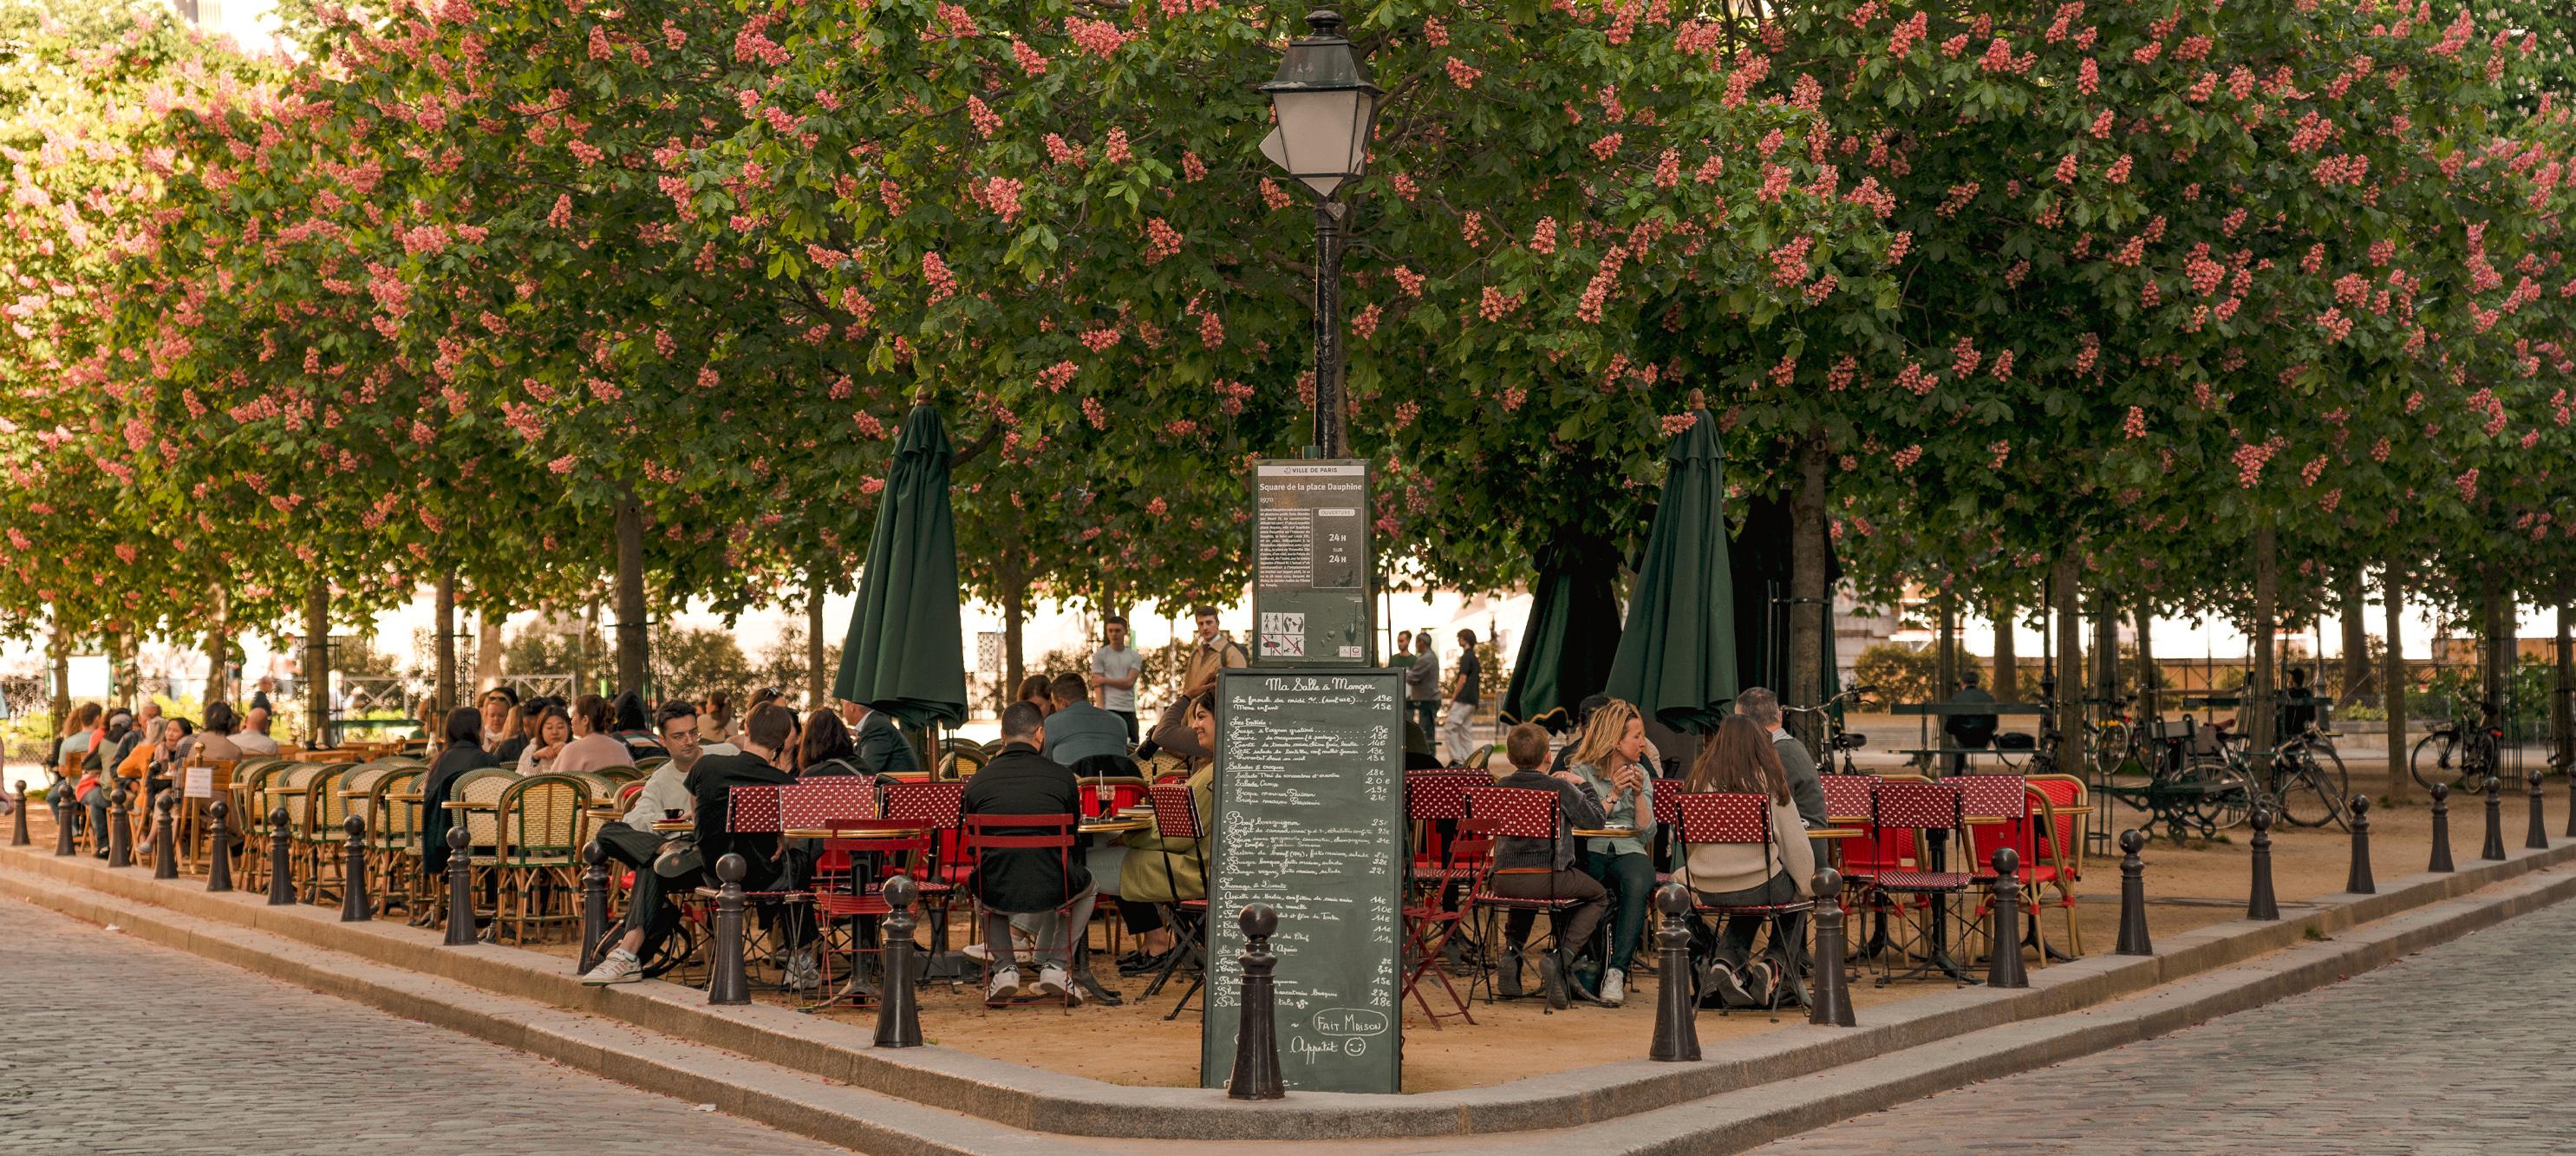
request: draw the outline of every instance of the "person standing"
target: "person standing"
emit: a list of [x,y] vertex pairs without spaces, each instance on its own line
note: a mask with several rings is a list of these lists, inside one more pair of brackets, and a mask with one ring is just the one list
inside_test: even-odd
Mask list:
[[1784,728],[1782,709],[1776,693],[1764,687],[1751,687],[1740,692],[1733,704],[1734,712],[1748,718],[1765,731],[1777,754],[1801,820],[1808,829],[1828,826],[1822,789],[1815,762],[1800,740]]
[[1393,651],[1389,661],[1389,667],[1400,670],[1408,668],[1414,660],[1413,645],[1413,632],[1409,630],[1398,631],[1395,637]]
[[1093,652],[1090,662],[1099,707],[1116,716],[1123,722],[1128,745],[1134,746],[1140,736],[1134,688],[1141,671],[1141,654],[1128,645],[1129,624],[1123,617],[1109,616],[1103,624],[1104,644]]
[[1220,672],[1225,669],[1249,667],[1249,657],[1243,648],[1220,630],[1217,610],[1210,606],[1198,606],[1194,611],[1198,641],[1185,667],[1181,697],[1186,699],[1205,694],[1214,689]]
[[1411,663],[1404,670],[1407,704],[1415,722],[1427,740],[1437,733],[1437,720],[1440,691],[1440,661],[1433,647],[1430,632],[1424,631],[1414,637],[1417,651]]
[[1443,758],[1453,764],[1463,763],[1472,752],[1473,742],[1472,720],[1480,701],[1480,665],[1476,650],[1477,640],[1473,630],[1462,629],[1456,634],[1461,650],[1452,684],[1450,706],[1440,731]]

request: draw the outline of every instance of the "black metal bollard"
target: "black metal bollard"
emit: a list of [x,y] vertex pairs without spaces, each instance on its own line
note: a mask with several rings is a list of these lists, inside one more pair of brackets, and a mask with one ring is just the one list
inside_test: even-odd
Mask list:
[[2449,816],[2447,802],[2450,787],[2446,784],[2434,784],[2430,789],[2432,804],[2432,848],[2427,870],[2436,873],[2447,873],[2456,871],[2449,834]]
[[[2567,771],[2570,791],[2569,819],[2565,836],[2576,840],[2576,767],[2563,768]],[[22,788],[21,815],[25,810]]]
[[917,884],[908,876],[898,874],[884,883],[880,892],[890,911],[882,922],[882,965],[884,984],[879,997],[874,1045],[883,1048],[910,1048],[923,1046],[915,979],[915,933],[919,922],[911,911],[918,895]]
[[1997,988],[2028,988],[2029,982],[2021,954],[2019,856],[2013,847],[1996,849],[1991,861],[1996,876],[1991,885],[1992,906],[1987,985]]
[[343,826],[346,834],[343,891],[344,900],[340,919],[344,922],[369,921],[374,917],[368,885],[367,871],[366,818],[352,813],[345,820]]
[[471,837],[466,824],[459,822],[450,827],[446,837],[449,853],[446,869],[447,881],[447,906],[446,929],[443,946],[465,946],[477,943],[472,887]]
[[1284,1079],[1277,1052],[1274,969],[1277,961],[1268,944],[1278,922],[1275,911],[1260,903],[1243,906],[1237,919],[1247,942],[1241,957],[1241,1004],[1234,1062],[1227,1091],[1232,1099],[1268,1100],[1285,1098]]
[[267,905],[290,905],[296,902],[291,869],[291,839],[288,810],[281,805],[269,814],[270,851],[266,900]]
[[220,798],[212,801],[208,809],[208,834],[209,840],[208,881],[207,890],[211,893],[225,893],[234,890],[230,860],[232,842],[228,824],[228,804]]
[[2501,828],[2501,804],[2500,781],[2495,775],[2488,775],[2484,781],[2486,816],[2485,838],[2481,854],[2481,860],[2501,861],[2506,858]]
[[76,798],[69,801],[69,806],[56,806],[50,808],[57,830],[57,845],[54,853],[57,857],[76,855],[74,816],[83,814],[83,809]]
[[157,817],[155,821],[153,879],[178,879],[179,874],[175,844],[175,807],[178,801],[177,792],[165,790],[156,801]]
[[580,886],[580,951],[577,973],[586,974],[599,963],[609,928],[607,909],[608,872],[605,864],[607,857],[605,849],[596,838],[583,845],[580,856],[584,863]]
[[14,795],[13,827],[10,846],[30,846],[31,842],[28,820],[29,799],[26,783],[22,779],[16,783]]
[[2357,894],[2374,894],[2376,890],[2370,858],[2368,809],[2370,805],[2367,795],[2355,794],[2349,802],[2351,821],[2351,865],[2346,891]]
[[2528,824],[2525,849],[2546,850],[2550,844],[2545,831],[2543,787],[2540,774],[2534,773],[2528,777]]
[[107,812],[107,865],[111,868],[123,868],[133,866],[130,820],[131,816],[126,791],[121,783],[109,788],[110,805]]
[[2121,914],[2115,954],[2143,956],[2153,954],[2145,911],[2144,864],[2138,853],[2145,843],[2145,838],[2136,828],[2121,832],[2118,843],[2124,854],[2121,863]]
[[1659,952],[1659,987],[1656,1020],[1648,1059],[1656,1061],[1698,1061],[1703,1057],[1696,1031],[1689,951],[1691,934],[1687,921],[1693,902],[1688,890],[1679,884],[1667,884],[1654,892],[1653,905],[1664,915],[1655,937]]
[[1815,930],[1814,973],[1810,996],[1810,1021],[1811,1025],[1851,1027],[1856,1023],[1845,978],[1845,916],[1839,901],[1843,881],[1838,871],[1828,867],[1817,871],[1811,881]]
[[750,1003],[744,952],[744,892],[740,882],[747,870],[746,862],[738,854],[728,853],[717,861],[716,874],[721,883],[716,900],[712,935],[714,940],[708,998],[709,1005],[740,1005]]
[[2269,807],[2257,806],[2249,817],[2254,833],[2251,840],[2251,873],[2246,918],[2252,920],[2276,920],[2280,918],[2274,884],[2271,829],[2275,819]]

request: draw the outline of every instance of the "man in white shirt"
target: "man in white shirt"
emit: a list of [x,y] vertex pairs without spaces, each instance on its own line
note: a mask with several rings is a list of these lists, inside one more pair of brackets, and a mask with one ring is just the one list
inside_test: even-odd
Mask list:
[[642,959],[676,924],[678,912],[664,901],[665,890],[676,884],[659,876],[654,866],[667,840],[684,832],[662,833],[653,830],[654,823],[694,820],[694,800],[684,780],[701,755],[696,707],[683,699],[666,702],[656,711],[657,734],[671,758],[652,772],[622,819],[601,825],[596,837],[609,857],[635,870],[635,883],[618,939],[582,982],[595,985],[634,982],[642,978]]
[[268,708],[254,706],[246,713],[243,729],[232,737],[234,744],[245,755],[276,755],[280,753],[280,746],[269,734],[271,719]]
[[1134,688],[1141,671],[1141,654],[1127,645],[1128,623],[1123,617],[1112,616],[1103,621],[1104,645],[1093,653],[1090,664],[1096,704],[1122,720],[1126,730],[1128,745],[1132,748],[1140,738]]

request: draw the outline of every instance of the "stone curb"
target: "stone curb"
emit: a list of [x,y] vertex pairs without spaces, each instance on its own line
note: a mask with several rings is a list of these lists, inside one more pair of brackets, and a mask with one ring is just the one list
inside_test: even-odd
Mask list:
[[153,881],[146,872],[11,848],[0,854],[0,885],[45,904],[61,892],[24,877],[65,883],[541,1004],[596,1015],[911,1102],[1058,1135],[1148,1139],[1310,1140],[1391,1138],[1546,1131],[1644,1114],[1883,1057],[1931,1043],[2100,1005],[2301,943],[2310,931],[2323,935],[2445,900],[2576,857],[2576,842],[2543,851],[2512,850],[2504,862],[2473,861],[2453,875],[2418,874],[2390,880],[2376,896],[2320,896],[2311,909],[2276,923],[2230,922],[2161,939],[2155,957],[2100,956],[2033,970],[2029,990],[1952,989],[1873,1009],[1859,1029],[1792,1028],[1730,1042],[1723,1054],[1694,1065],[1622,1061],[1479,1088],[1392,1097],[1314,1093],[1266,1103],[1231,1101],[1207,1090],[1121,1086],[937,1048],[877,1051],[867,1030],[773,1006],[709,1007],[696,989],[651,982],[606,989],[580,986],[560,957],[495,945],[443,949],[436,933],[385,922],[342,924],[333,910],[303,906],[267,907],[254,894],[209,895],[197,880]]

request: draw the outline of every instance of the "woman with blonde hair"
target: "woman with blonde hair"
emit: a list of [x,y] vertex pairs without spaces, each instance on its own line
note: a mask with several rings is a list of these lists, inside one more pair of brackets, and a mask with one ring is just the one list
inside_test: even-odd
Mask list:
[[[1807,894],[1806,880],[1814,873],[1813,856],[1781,762],[1764,729],[1742,714],[1726,717],[1713,742],[1703,749],[1684,780],[1687,792],[1760,795],[1767,799],[1771,839],[1768,844],[1692,844],[1673,881],[1694,889],[1701,903],[1712,906],[1753,906],[1791,902]],[[1760,915],[1729,916],[1717,942],[1709,972],[1709,983],[1733,1006],[1769,1006],[1783,981],[1792,983],[1805,928],[1803,914],[1778,917],[1770,949],[1761,960],[1751,959],[1755,935],[1765,918]]]
[[1648,748],[1641,716],[1633,705],[1614,698],[1590,713],[1565,765],[1601,800],[1607,827],[1634,829],[1632,836],[1586,838],[1583,870],[1613,894],[1616,905],[1612,937],[1597,988],[1599,1002],[1615,1006],[1623,1001],[1626,976],[1642,934],[1656,873],[1650,852],[1655,828],[1651,777],[1644,763]]

